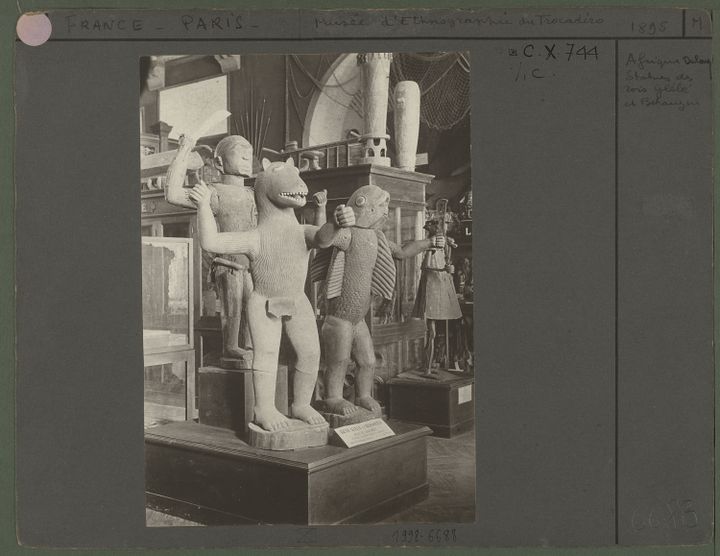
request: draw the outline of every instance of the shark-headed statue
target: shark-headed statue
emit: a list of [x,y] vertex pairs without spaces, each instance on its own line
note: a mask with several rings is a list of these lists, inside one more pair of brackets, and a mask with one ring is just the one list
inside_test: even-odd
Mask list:
[[[254,349],[253,380],[255,395],[254,422],[266,431],[280,432],[294,428],[296,419],[313,426],[325,424],[325,420],[310,404],[317,378],[320,354],[319,341],[314,313],[304,291],[310,250],[314,248],[331,246],[341,229],[355,224],[353,209],[340,205],[331,220],[320,226],[300,225],[293,209],[305,206],[308,190],[291,158],[286,163],[263,160],[263,171],[258,174],[255,183],[255,197],[258,213],[257,228],[244,232],[218,233],[210,205],[210,190],[202,183],[196,186],[190,194],[198,209],[200,239],[203,249],[224,253],[243,253],[249,257],[254,287],[247,304],[247,312]],[[283,329],[295,351],[296,359],[290,420],[275,408],[275,387],[281,334]]]

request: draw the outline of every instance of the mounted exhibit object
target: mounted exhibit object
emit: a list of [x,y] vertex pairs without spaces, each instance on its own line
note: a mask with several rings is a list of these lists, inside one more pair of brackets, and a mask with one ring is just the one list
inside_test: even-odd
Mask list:
[[[444,236],[406,242],[401,246],[387,239],[382,231],[389,214],[390,195],[379,186],[366,185],[354,190],[346,205],[354,211],[354,226],[343,229],[335,235],[329,249],[319,252],[314,259],[311,274],[311,281],[326,279],[325,296],[327,303],[327,312],[321,333],[326,366],[324,400],[317,402],[317,407],[334,428],[381,417],[381,405],[371,397],[376,363],[376,353],[372,337],[365,318],[372,305],[373,295],[391,301],[394,295],[396,283],[395,259],[409,259],[431,248],[444,246]],[[352,360],[356,365],[355,379],[356,395],[353,403],[343,398],[343,386],[348,366]]]
[[[254,425],[250,425],[249,443],[256,447],[274,450],[296,449],[327,444],[328,424],[310,405],[319,367],[320,347],[314,313],[304,290],[309,253],[312,248],[329,246],[342,228],[354,225],[354,214],[350,208],[340,206],[335,209],[335,218],[322,226],[300,225],[293,209],[305,207],[308,189],[290,157],[286,162],[271,163],[263,158],[263,170],[255,178],[255,197],[258,215],[256,227],[248,231],[219,233],[211,209],[211,191],[204,182],[193,188],[189,196],[198,205],[198,220],[201,245],[206,250],[246,256],[252,263],[251,270],[254,288],[247,298],[246,307],[253,344],[252,377],[254,393]],[[293,402],[290,408],[290,419],[279,410],[275,398],[280,342],[284,331],[296,355],[293,379]]]
[[443,248],[429,251],[425,254],[422,264],[422,272],[412,316],[425,319],[427,323],[426,352],[427,365],[423,376],[432,378],[435,373],[434,365],[436,333],[435,320],[445,321],[445,368],[450,368],[449,329],[448,321],[461,318],[462,314],[452,279],[451,249],[455,244],[453,240],[447,237],[448,199],[438,199],[436,206],[436,218],[427,222],[425,228],[430,236],[438,234],[447,239]]
[[420,122],[420,110],[421,102],[419,85],[413,81],[401,81],[396,86],[394,92],[395,115],[394,120],[394,137],[396,152],[395,166],[407,171],[415,171]]
[[390,66],[393,57],[392,53],[362,53],[357,55],[357,62],[361,69],[363,93],[364,131],[361,140],[364,145],[363,152],[362,164],[374,164],[390,166],[390,159],[387,155],[387,141],[389,137],[386,132],[388,101]]

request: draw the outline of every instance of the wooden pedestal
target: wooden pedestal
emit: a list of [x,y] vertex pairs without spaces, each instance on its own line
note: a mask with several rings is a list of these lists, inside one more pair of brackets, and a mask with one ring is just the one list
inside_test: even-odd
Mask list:
[[328,412],[324,401],[319,401],[314,403],[314,407],[329,424],[332,429],[363,422],[374,419],[383,418],[383,414],[381,409],[371,411],[361,407],[358,407],[355,412],[348,415],[340,415]]
[[425,425],[431,428],[436,436],[448,438],[472,428],[474,423],[474,378],[470,376],[455,376],[448,373],[441,373],[440,379],[426,379],[410,373],[403,373],[388,381],[390,392],[390,415],[394,419]]
[[[226,369],[214,366],[205,366],[198,370],[199,423],[206,425],[223,428],[245,434],[254,416],[254,395],[251,370],[244,370]],[[276,391],[276,406],[283,414],[288,414],[288,368],[281,364],[278,368]]]
[[148,506],[156,510],[206,524],[266,523],[311,525],[372,522],[407,508],[426,498],[428,493],[426,436],[431,432],[428,428],[390,420],[389,424],[397,435],[349,449],[331,445],[288,452],[272,452],[251,447],[230,431],[189,422],[170,424],[147,429],[145,435],[146,494]]

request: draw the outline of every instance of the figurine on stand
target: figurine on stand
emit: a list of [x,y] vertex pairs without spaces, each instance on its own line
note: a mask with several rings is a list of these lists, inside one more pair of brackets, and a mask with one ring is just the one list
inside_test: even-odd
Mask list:
[[[394,259],[410,258],[432,247],[443,248],[445,239],[442,235],[422,240],[411,241],[401,247],[387,240],[381,228],[388,217],[390,196],[387,192],[373,185],[359,187],[351,196],[347,204],[354,212],[355,226],[341,229],[331,244],[333,249],[318,253],[311,270],[311,281],[326,280],[327,314],[321,332],[326,367],[325,376],[325,398],[315,406],[330,419],[332,427],[382,416],[379,403],[372,397],[376,357],[372,338],[365,319],[371,305],[372,295],[378,295],[389,301],[392,297],[395,287],[396,271]],[[346,371],[352,359],[356,364],[355,385],[356,389],[355,404],[343,398],[343,387]]]
[[[230,135],[219,142],[214,152],[213,164],[221,175],[221,182],[209,184],[209,207],[220,232],[244,232],[254,229],[258,223],[253,188],[245,185],[245,179],[252,174],[253,148],[247,140],[237,135]],[[249,272],[249,258],[244,253],[228,254],[216,251],[211,266],[211,276],[217,288],[221,303],[221,320],[223,340],[223,366],[232,366],[233,361],[246,360],[249,355],[250,341],[249,334],[243,333],[241,341],[241,329],[244,301],[252,289],[252,282]],[[190,154],[195,147],[197,138],[186,134],[180,137],[178,151],[167,172],[166,200],[174,205],[195,209],[195,205],[190,197],[191,189],[183,187]]]
[[[450,366],[449,320],[461,319],[462,314],[453,282],[452,276],[454,269],[450,261],[450,248],[455,245],[452,238],[448,238],[442,248],[428,251],[424,256],[421,269],[421,276],[412,316],[427,320],[426,351],[427,367],[423,376],[433,379],[435,374],[433,368],[435,356],[436,328],[436,321],[441,320],[445,321],[445,335],[446,367]],[[424,227],[430,237],[434,237],[439,234],[444,238],[446,233],[446,200],[442,199],[438,201],[438,220],[429,220]]]
[[218,232],[211,205],[212,191],[203,182],[193,188],[189,196],[197,204],[201,246],[208,251],[246,255],[250,261],[254,288],[248,299],[247,311],[254,349],[252,370],[255,401],[254,422],[265,431],[280,432],[298,425],[275,408],[275,392],[281,334],[284,330],[297,356],[293,383],[294,397],[290,412],[290,417],[315,427],[318,433],[315,445],[327,443],[327,424],[321,415],[310,406],[319,368],[320,348],[315,316],[304,290],[310,249],[332,245],[341,229],[354,224],[354,212],[341,204],[336,208],[333,220],[320,227],[299,224],[294,209],[305,206],[308,190],[292,160],[287,161],[271,163],[263,159],[263,171],[258,174],[255,183],[255,196],[258,209],[258,226],[252,230],[241,232]]
[[[462,319],[458,321],[455,352],[456,354],[456,360],[459,359],[465,372],[472,373],[473,361],[473,343],[472,332],[473,322],[472,311],[468,311],[463,313]],[[472,269],[471,259],[467,257],[462,257],[457,260],[455,278],[456,289],[458,294],[458,298],[462,304],[472,304],[473,300]]]
[[471,288],[472,282],[472,267],[470,259],[466,257],[459,259],[459,265],[457,265],[456,272],[454,276],[455,280],[454,281],[458,295],[463,298],[466,298],[466,288]]

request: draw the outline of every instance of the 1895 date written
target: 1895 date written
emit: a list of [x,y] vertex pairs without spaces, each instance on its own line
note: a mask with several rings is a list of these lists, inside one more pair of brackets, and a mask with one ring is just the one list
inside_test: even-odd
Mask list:
[[397,529],[391,534],[392,540],[395,544],[450,544],[457,541],[456,529],[444,528],[416,528],[412,529]]

